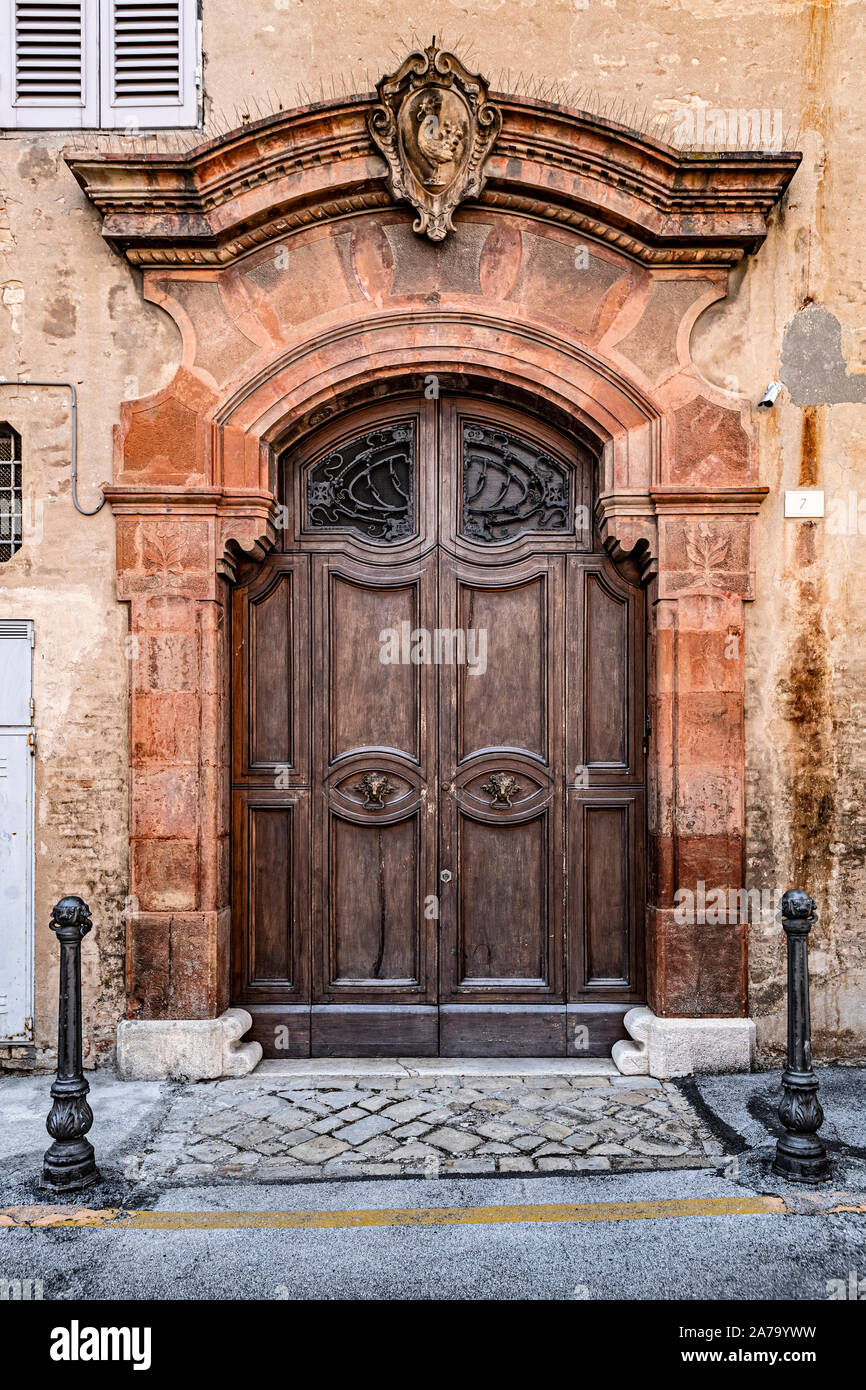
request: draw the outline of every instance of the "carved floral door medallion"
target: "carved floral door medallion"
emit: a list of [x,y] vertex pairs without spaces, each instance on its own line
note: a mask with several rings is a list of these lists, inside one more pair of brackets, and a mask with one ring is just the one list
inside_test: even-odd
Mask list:
[[376,86],[380,101],[368,116],[369,133],[389,166],[388,188],[393,198],[407,201],[419,211],[413,230],[439,242],[453,229],[452,213],[461,201],[479,194],[485,182],[484,163],[500,131],[503,118],[499,109],[488,101],[488,85],[481,76],[469,73],[457,56],[438,49],[434,41],[424,52],[411,53],[395,74],[382,78]]

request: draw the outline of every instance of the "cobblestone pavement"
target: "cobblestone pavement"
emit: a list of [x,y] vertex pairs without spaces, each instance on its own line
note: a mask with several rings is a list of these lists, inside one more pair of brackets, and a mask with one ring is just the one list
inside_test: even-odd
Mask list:
[[144,1153],[129,1157],[126,1176],[135,1179],[206,1180],[210,1178],[285,1181],[348,1177],[427,1176],[718,1167],[725,1152],[675,1085],[642,1078],[550,1075],[528,1077],[482,1076],[362,1080],[334,1075],[294,1082],[265,1076],[179,1086],[165,1117]]

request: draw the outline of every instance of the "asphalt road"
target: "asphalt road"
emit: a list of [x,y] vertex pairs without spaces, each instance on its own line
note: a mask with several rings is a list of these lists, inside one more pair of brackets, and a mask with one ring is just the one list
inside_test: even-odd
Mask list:
[[[233,1223],[229,1212],[370,1212],[353,1220],[378,1222],[380,1210],[464,1209],[470,1220],[448,1215],[448,1224],[326,1226],[310,1229],[186,1229],[183,1215],[176,1229],[13,1229],[0,1232],[0,1279],[41,1280],[44,1299],[234,1299],[653,1300],[823,1300],[855,1271],[866,1280],[866,1214],[713,1214],[718,1199],[744,1198],[744,1188],[710,1173],[681,1172],[524,1179],[353,1182],[334,1184],[188,1187],[163,1194],[153,1208],[162,1211],[223,1213],[216,1219]],[[514,1207],[603,1204],[606,1210],[587,1219],[545,1220],[534,1211],[514,1213]],[[689,1215],[668,1215],[663,1205],[644,1210],[636,1203],[663,1203],[687,1197],[708,1207]],[[470,1214],[479,1207],[488,1208],[479,1222]]]

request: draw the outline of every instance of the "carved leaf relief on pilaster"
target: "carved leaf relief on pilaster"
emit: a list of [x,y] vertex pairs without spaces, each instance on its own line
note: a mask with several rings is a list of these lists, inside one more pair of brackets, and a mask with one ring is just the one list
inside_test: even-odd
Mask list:
[[694,528],[686,540],[686,553],[689,561],[694,567],[698,581],[710,587],[723,586],[726,581],[724,575],[719,572],[727,556],[730,543],[728,537],[713,538],[709,523],[703,522],[698,525],[696,534]]

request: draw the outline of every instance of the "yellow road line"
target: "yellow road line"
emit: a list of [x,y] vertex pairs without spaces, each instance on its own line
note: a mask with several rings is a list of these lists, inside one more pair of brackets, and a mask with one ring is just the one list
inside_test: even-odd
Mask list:
[[584,1204],[540,1205],[308,1211],[216,1211],[198,1212],[107,1209],[101,1210],[67,1207],[10,1208],[0,1212],[0,1227],[106,1227],[129,1230],[253,1229],[310,1229],[455,1226],[487,1224],[554,1223],[648,1220],[696,1216],[755,1215],[785,1214],[788,1210],[782,1198],[769,1196],[751,1197],[678,1199],[654,1201]]

